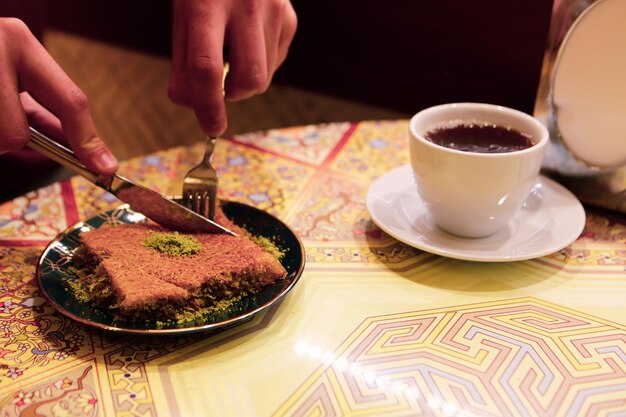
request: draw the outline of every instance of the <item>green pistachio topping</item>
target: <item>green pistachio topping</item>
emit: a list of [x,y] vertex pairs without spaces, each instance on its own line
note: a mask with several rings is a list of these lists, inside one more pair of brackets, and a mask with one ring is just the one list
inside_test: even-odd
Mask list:
[[152,232],[143,242],[144,246],[154,249],[165,254],[176,256],[185,256],[192,255],[199,252],[201,248],[200,242],[193,236],[182,235],[177,232],[170,233]]
[[273,256],[280,261],[284,256],[285,252],[278,248],[269,238],[262,236],[251,236],[252,241],[263,248],[267,252]]

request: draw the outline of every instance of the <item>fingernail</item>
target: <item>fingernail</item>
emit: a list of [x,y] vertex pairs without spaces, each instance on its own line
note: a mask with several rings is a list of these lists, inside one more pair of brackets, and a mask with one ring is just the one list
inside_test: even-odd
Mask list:
[[118,164],[118,160],[110,153],[105,151],[98,154],[96,161],[98,165],[102,171],[109,172],[116,172]]

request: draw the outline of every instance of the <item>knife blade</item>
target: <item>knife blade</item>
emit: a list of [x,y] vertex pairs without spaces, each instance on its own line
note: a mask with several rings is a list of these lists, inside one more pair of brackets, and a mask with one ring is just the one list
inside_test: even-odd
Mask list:
[[30,126],[30,133],[31,139],[27,146],[75,172],[113,195],[123,202],[128,204],[131,209],[144,215],[158,224],[169,229],[185,233],[224,233],[236,236],[236,234],[225,227],[200,215],[184,206],[152,190],[135,183],[128,179],[116,174],[107,176],[94,173],[86,167],[77,159],[72,151]]

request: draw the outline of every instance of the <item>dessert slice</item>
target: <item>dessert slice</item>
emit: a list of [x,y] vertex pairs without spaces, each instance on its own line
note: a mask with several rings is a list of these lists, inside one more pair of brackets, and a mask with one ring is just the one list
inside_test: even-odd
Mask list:
[[106,226],[81,234],[82,245],[75,253],[74,260],[78,268],[77,277],[69,283],[79,299],[90,300],[112,309],[118,318],[129,320],[148,320],[185,322],[193,320],[208,312],[223,308],[242,296],[258,291],[262,288],[286,277],[287,272],[277,258],[279,251],[264,241],[264,246],[257,244],[247,232],[232,223],[219,211],[215,220],[236,232],[238,236],[222,234],[180,234],[163,228],[151,222],[113,226]]

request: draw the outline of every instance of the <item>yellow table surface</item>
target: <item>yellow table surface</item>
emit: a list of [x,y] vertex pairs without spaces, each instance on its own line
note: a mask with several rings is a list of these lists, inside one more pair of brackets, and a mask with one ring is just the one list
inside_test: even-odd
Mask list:
[[[620,200],[615,211],[587,207],[586,229],[578,240],[557,253],[537,259],[506,263],[479,263],[444,258],[407,246],[384,234],[371,220],[364,201],[370,182],[393,168],[408,163],[407,120],[295,127],[236,136],[219,142],[213,159],[221,174],[221,197],[256,206],[282,219],[298,233],[306,249],[306,266],[300,281],[282,302],[244,324],[220,333],[149,337],[109,333],[83,326],[55,312],[37,290],[34,270],[45,244],[73,223],[119,205],[119,201],[78,177],[25,195],[0,206],[0,417],[17,416],[404,416],[626,416],[626,224]],[[180,147],[123,163],[120,174],[166,194],[179,194],[184,173],[201,158],[202,144],[186,148]]]

